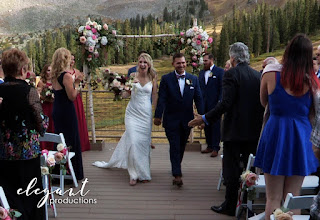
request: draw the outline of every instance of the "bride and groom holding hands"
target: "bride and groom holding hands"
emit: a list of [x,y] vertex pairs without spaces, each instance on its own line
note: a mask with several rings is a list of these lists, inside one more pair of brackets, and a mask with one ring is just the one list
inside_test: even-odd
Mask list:
[[193,103],[195,103],[199,114],[204,114],[204,106],[198,79],[197,77],[185,71],[186,65],[186,59],[182,53],[178,53],[173,56],[172,64],[175,69],[173,72],[163,75],[160,84],[159,91],[157,94],[157,82],[156,73],[153,67],[153,61],[149,54],[143,52],[139,57],[137,71],[135,75],[137,82],[133,86],[131,93],[131,98],[127,106],[125,116],[125,131],[108,163],[101,161],[94,162],[93,165],[103,168],[110,168],[114,167],[127,169],[130,176],[130,185],[135,185],[137,181],[146,182],[151,181],[150,165],[152,118],[152,103],[156,108],[154,118],[154,124],[158,126],[162,124],[165,129],[165,132],[170,145],[170,157],[173,180],[173,185],[183,186],[181,166],[186,144],[191,130],[187,123],[194,118]]

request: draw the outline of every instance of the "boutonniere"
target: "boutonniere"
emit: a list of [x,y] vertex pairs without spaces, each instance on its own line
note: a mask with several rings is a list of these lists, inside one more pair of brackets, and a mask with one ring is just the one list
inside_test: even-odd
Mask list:
[[212,77],[213,75],[213,73],[211,71],[209,74],[209,77]]
[[192,85],[192,81],[190,79],[186,79],[186,84],[188,85]]

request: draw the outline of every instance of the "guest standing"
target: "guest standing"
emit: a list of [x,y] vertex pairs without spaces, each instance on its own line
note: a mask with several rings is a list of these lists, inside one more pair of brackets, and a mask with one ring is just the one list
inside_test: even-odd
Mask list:
[[18,210],[23,215],[18,219],[27,220],[31,220],[44,219],[44,207],[36,208],[43,194],[38,195],[32,194],[28,196],[24,194],[18,196],[17,191],[20,187],[25,190],[32,179],[36,178],[37,181],[33,189],[37,189],[42,190],[40,163],[40,158],[41,152],[39,144],[39,136],[44,134],[44,130],[42,116],[42,110],[39,97],[35,88],[28,85],[25,81],[27,73],[27,67],[29,60],[24,52],[17,49],[10,49],[3,53],[2,65],[5,76],[5,82],[0,85],[0,95],[3,99],[0,109],[0,128],[1,132],[0,147],[0,161],[1,173],[0,184],[3,188],[11,208]]
[[52,82],[54,91],[55,99],[54,99],[52,116],[54,121],[55,133],[63,133],[64,135],[67,146],[71,146],[71,151],[75,153],[75,157],[72,158],[72,162],[74,169],[77,180],[82,180],[84,178],[82,160],[81,147],[78,129],[78,122],[76,113],[75,108],[73,103],[80,91],[79,85],[82,79],[77,77],[74,79],[72,75],[69,71],[71,60],[71,55],[70,51],[64,48],[58,48],[53,55],[51,66],[52,78]]
[[[224,71],[222,68],[215,66],[214,62],[214,58],[212,54],[204,54],[203,59],[204,69],[200,71],[199,76],[199,80],[201,91],[202,96],[204,101],[204,108],[205,112],[207,112],[214,108],[221,99],[222,95],[222,79]],[[200,153],[211,153],[211,157],[216,157],[220,149],[220,119],[214,123],[206,126],[204,128],[207,145],[207,148]]]
[[312,42],[303,34],[297,34],[290,42],[287,46],[282,60],[283,66],[281,72],[270,72],[263,74],[260,92],[261,103],[264,107],[268,103],[270,110],[270,116],[263,130],[259,144],[254,165],[262,169],[264,173],[266,184],[266,219],[269,220],[273,211],[281,206],[281,202],[289,192],[295,195],[299,195],[301,187],[304,177],[316,171],[318,166],[318,162],[313,153],[312,149],[312,145],[309,140],[311,132],[311,124],[309,120],[309,116],[312,104],[312,92],[313,84],[316,84],[317,79],[313,69],[312,56]]
[[[81,150],[82,152],[90,150],[91,146],[90,145],[88,134],[87,124],[82,99],[81,93],[81,89],[79,93],[74,101],[74,104],[77,116],[78,121],[79,137],[80,135]],[[71,55],[70,72],[75,78],[80,76],[82,79],[85,75],[73,66],[75,66],[75,59],[74,55]]]
[[234,216],[238,197],[239,181],[240,175],[242,171],[240,168],[240,154],[244,158],[248,158],[250,153],[255,153],[261,129],[263,114],[263,109],[259,100],[260,78],[261,74],[257,71],[249,67],[249,51],[247,46],[239,41],[230,46],[229,53],[231,63],[233,68],[224,73],[222,85],[222,100],[211,110],[203,116],[199,115],[193,120],[189,122],[189,126],[201,125],[202,123],[211,124],[217,121],[224,114],[222,125],[222,141],[224,142],[223,149],[223,174],[226,187],[225,201],[219,206],[212,206],[211,209],[218,213]]
[[[50,64],[46,64],[43,68],[41,74],[40,73],[41,79],[37,86],[38,90],[40,94],[40,99],[42,103],[43,114],[49,117],[49,126],[47,130],[47,132],[52,133],[54,133],[54,127],[52,115],[53,102],[54,100],[52,84],[51,79],[52,78],[51,73],[51,68]],[[54,146],[54,144],[49,142],[42,142],[40,143],[41,149],[53,150]]]

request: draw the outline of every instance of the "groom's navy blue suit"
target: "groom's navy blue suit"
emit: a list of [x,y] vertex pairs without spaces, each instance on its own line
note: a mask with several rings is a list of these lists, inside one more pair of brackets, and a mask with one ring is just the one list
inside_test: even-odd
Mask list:
[[[214,65],[208,78],[207,85],[205,82],[205,70],[201,70],[199,74],[199,82],[204,102],[204,112],[208,112],[215,107],[217,103],[221,100],[222,94],[222,81],[224,70],[221,68]],[[221,149],[219,145],[220,141],[220,119],[215,122],[215,123],[208,125],[204,127],[206,140],[208,146],[207,147],[217,152]]]
[[163,118],[162,122],[170,145],[170,157],[172,168],[172,176],[182,176],[181,168],[181,164],[183,157],[185,148],[190,132],[190,127],[188,127],[188,122],[194,118],[193,107],[193,100],[195,103],[199,114],[203,114],[204,110],[203,101],[199,84],[198,78],[192,74],[186,73],[185,78],[185,85],[182,96],[178,80],[175,71],[162,76],[159,89],[159,96],[157,106],[155,113],[155,118]]

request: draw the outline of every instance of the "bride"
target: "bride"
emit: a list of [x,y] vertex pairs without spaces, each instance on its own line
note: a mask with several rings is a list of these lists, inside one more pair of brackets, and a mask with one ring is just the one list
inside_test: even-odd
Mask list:
[[[142,53],[139,57],[137,70],[139,71],[134,74],[134,83],[131,91],[131,98],[127,106],[125,116],[125,127],[126,129],[119,142],[109,162],[99,161],[94,162],[93,165],[102,168],[110,168],[114,167],[127,169],[130,176],[130,181],[129,183],[131,186],[136,185],[137,181],[147,182],[151,180],[150,169],[150,151],[151,139],[152,117],[152,110],[151,99],[154,106],[156,106],[157,98],[157,82],[156,73],[153,67],[153,62],[151,56],[146,53]],[[123,96],[129,96],[130,92],[124,92]]]

